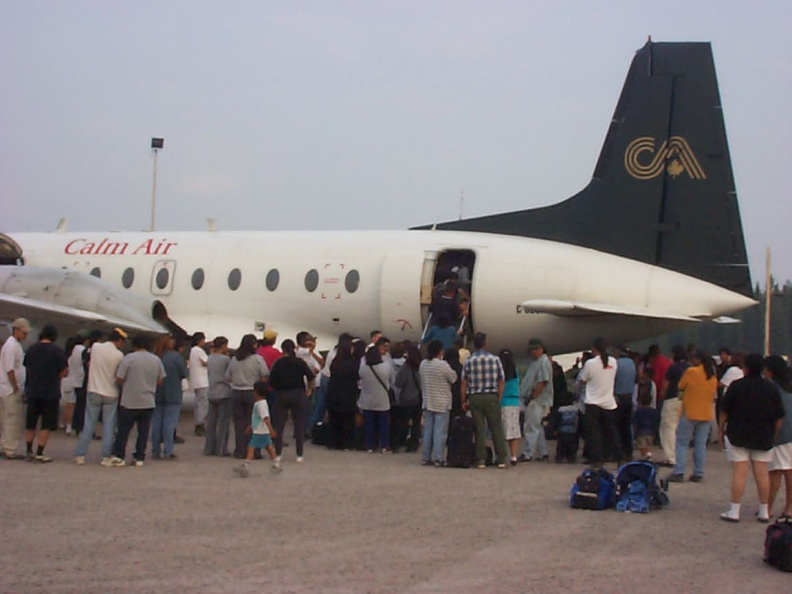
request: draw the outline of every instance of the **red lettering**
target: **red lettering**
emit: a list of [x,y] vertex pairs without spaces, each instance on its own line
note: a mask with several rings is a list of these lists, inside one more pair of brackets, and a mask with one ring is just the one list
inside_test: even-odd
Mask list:
[[132,253],[134,255],[138,255],[142,251],[144,255],[150,255],[153,241],[152,239],[148,239],[138,246]]
[[84,242],[87,240],[80,238],[82,239],[75,239],[71,241],[66,245],[64,249],[64,253],[70,255],[75,255],[79,253],[79,248],[78,246],[80,242]]

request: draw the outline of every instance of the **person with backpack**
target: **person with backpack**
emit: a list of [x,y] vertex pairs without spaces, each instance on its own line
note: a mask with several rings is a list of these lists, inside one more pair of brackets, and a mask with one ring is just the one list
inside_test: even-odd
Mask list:
[[395,397],[395,401],[391,409],[391,421],[392,425],[391,438],[391,444],[394,452],[404,445],[407,452],[414,452],[418,450],[420,439],[420,431],[422,411],[422,390],[419,372],[422,357],[418,347],[409,343],[404,345],[405,357],[404,362],[396,374],[393,382]]

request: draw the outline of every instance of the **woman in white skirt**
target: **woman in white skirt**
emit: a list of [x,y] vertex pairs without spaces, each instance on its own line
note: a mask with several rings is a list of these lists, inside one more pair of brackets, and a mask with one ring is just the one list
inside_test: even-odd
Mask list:
[[772,518],[772,508],[783,478],[785,483],[786,497],[783,516],[792,516],[792,383],[790,379],[790,368],[783,358],[774,354],[765,360],[765,376],[776,384],[779,390],[785,414],[781,427],[776,435],[772,452],[773,458],[770,464],[770,489],[768,503],[769,514]]
[[505,349],[498,354],[504,368],[505,380],[501,403],[501,414],[505,437],[509,448],[511,465],[516,465],[520,439],[521,439],[520,414],[519,379],[516,369],[512,352]]

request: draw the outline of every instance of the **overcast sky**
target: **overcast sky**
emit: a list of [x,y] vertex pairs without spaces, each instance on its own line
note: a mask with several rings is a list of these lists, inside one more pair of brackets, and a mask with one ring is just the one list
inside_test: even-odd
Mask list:
[[61,217],[67,217],[69,230],[140,230],[149,226],[153,160],[149,147],[152,135],[166,138],[159,160],[157,229],[202,231],[211,217],[220,229],[394,229],[457,218],[462,189],[466,217],[557,203],[588,183],[632,57],[651,34],[655,41],[712,41],[753,278],[763,283],[765,247],[772,246],[776,277],[792,279],[792,199],[792,45],[789,41],[792,2],[635,1],[408,1],[218,2],[137,0],[133,2],[0,0],[0,232],[53,230]]

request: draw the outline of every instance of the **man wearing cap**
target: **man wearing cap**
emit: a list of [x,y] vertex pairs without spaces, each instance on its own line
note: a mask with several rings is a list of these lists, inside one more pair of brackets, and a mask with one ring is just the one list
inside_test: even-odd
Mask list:
[[[56,328],[48,323],[41,330],[38,341],[27,350],[23,363],[26,368],[25,396],[27,403],[25,426],[26,456],[29,461],[51,462],[52,458],[44,455],[50,432],[57,430],[61,392],[61,381],[68,373],[68,364],[65,351],[55,343],[58,336]],[[38,445],[34,456],[33,445],[38,435]]]
[[257,354],[263,358],[267,365],[267,369],[272,369],[274,362],[282,356],[282,352],[274,346],[278,336],[277,332],[271,329],[265,329],[263,333],[263,337],[257,350]]
[[102,466],[110,467],[118,406],[119,387],[116,380],[116,371],[123,357],[121,350],[128,336],[121,328],[116,328],[110,334],[105,342],[97,342],[90,348],[90,364],[88,368],[88,377],[84,425],[75,452],[75,463],[82,466],[85,462],[85,456],[93,435],[95,427],[101,412],[102,418]]
[[23,365],[24,354],[21,344],[27,337],[31,330],[30,323],[24,318],[18,318],[12,322],[12,334],[5,342],[0,353],[0,426],[2,438],[2,449],[0,453],[8,459],[15,459],[19,457],[17,452],[21,428],[21,420],[23,409],[22,394],[25,383],[25,369]]
[[542,341],[537,338],[530,338],[528,345],[528,352],[530,359],[520,385],[520,392],[525,408],[525,441],[524,452],[520,457],[520,461],[529,461],[533,459],[544,461],[549,459],[542,420],[549,412],[554,398],[552,365],[547,355]]

